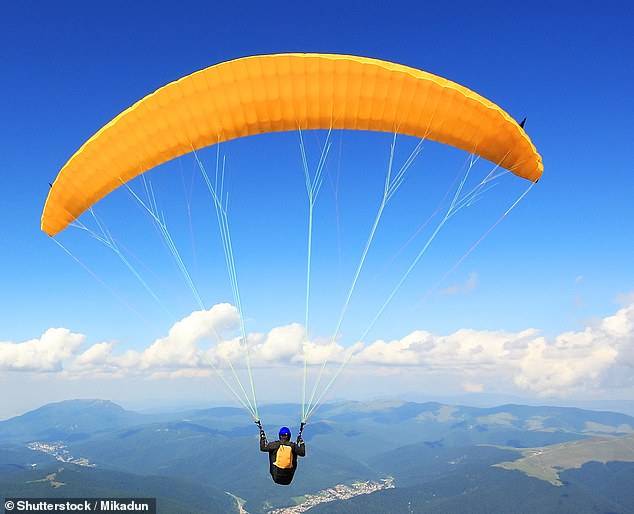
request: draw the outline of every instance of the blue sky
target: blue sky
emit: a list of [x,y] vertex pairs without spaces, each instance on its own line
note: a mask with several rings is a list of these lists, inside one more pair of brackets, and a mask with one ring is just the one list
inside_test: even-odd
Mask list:
[[[63,234],[60,240],[133,308],[127,307],[39,230],[40,214],[51,182],[71,154],[100,127],[138,99],[172,80],[219,62],[248,55],[287,52],[331,52],[376,57],[423,69],[461,83],[500,105],[516,119],[528,118],[526,129],[544,159],[544,178],[494,231],[428,298],[425,287],[443,276],[523,190],[511,182],[501,200],[496,193],[446,231],[447,248],[441,240],[370,333],[338,394],[392,395],[401,392],[516,394],[528,398],[631,398],[634,333],[634,207],[632,203],[634,135],[632,8],[625,2],[580,4],[571,2],[513,4],[497,2],[428,5],[424,2],[248,2],[236,3],[186,2],[177,7],[171,2],[22,2],[6,5],[0,18],[2,187],[0,202],[0,283],[0,385],[18,391],[27,381],[36,384],[5,403],[0,417],[78,393],[123,401],[166,397],[221,401],[222,389],[194,376],[202,361],[178,363],[151,379],[126,373],[121,358],[127,351],[142,354],[197,308],[173,269],[158,262],[156,288],[170,308],[167,315],[112,256],[85,237]],[[231,186],[236,259],[249,332],[261,334],[262,351],[296,344],[293,323],[303,324],[303,248],[300,244],[305,206],[297,137],[292,135],[224,146]],[[367,314],[379,306],[399,273],[375,275],[420,223],[406,211],[418,189],[417,172],[442,167],[455,175],[466,156],[429,144],[417,161],[393,219],[413,219],[408,228],[386,219],[385,248],[378,244],[357,304],[352,305],[342,346],[353,344],[368,322]],[[341,269],[341,257],[325,247],[335,242],[330,183],[323,189],[322,246],[316,249],[313,325],[316,339],[328,336],[351,268]],[[386,158],[391,138],[343,136],[345,153],[339,153],[340,136],[335,135],[329,170],[331,179],[340,165],[353,171]],[[177,217],[194,173],[193,160],[184,158],[151,176],[162,199]],[[222,261],[214,261],[218,252],[200,247],[195,254],[206,308],[231,301]],[[359,190],[359,197],[340,207],[361,215],[346,233],[347,240],[363,242],[373,218],[371,180],[347,184],[343,178],[342,195]],[[150,251],[152,231],[140,213],[119,230],[138,244],[138,251]],[[525,347],[512,375],[497,375],[491,367],[505,367],[496,338]],[[120,191],[111,204],[97,207],[114,228],[121,209],[140,210]],[[424,330],[439,355],[408,355],[407,337],[417,333]],[[485,347],[489,357],[480,361],[443,353],[449,346],[474,351]],[[201,177],[195,178],[191,201],[207,217]],[[286,249],[266,228],[283,228],[296,236]],[[15,364],[16,355],[47,354],[21,367]],[[67,330],[51,343],[42,342],[51,328]],[[175,235],[190,230],[184,219],[175,224]],[[461,330],[471,330],[473,338],[462,346]],[[120,378],[94,375],[113,368]],[[344,259],[359,255],[351,243]],[[264,197],[269,203],[253,204],[253,197]],[[202,155],[212,167],[214,152]],[[228,312],[225,322],[235,323],[235,313]],[[532,367],[552,371],[540,376]],[[402,142],[403,156],[412,142]],[[101,360],[89,357],[102,350]],[[261,382],[270,383],[265,370]],[[192,239],[182,238],[185,249]]]

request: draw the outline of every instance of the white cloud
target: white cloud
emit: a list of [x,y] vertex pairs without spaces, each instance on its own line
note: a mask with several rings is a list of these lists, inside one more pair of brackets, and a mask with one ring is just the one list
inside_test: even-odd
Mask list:
[[[253,368],[284,368],[287,377],[301,373],[301,363],[305,361],[317,371],[325,359],[337,365],[350,359],[349,367],[355,381],[403,379],[415,372],[419,380],[440,377],[451,382],[452,390],[499,392],[525,391],[542,396],[564,396],[572,393],[597,391],[604,387],[632,387],[631,371],[634,366],[634,301],[595,324],[577,332],[568,331],[550,339],[532,328],[517,333],[463,329],[442,337],[423,330],[415,331],[399,339],[357,343],[349,348],[330,338],[306,340],[303,325],[296,323],[273,328],[267,333],[248,334],[250,360]],[[239,320],[236,308],[228,304],[219,304],[208,310],[196,311],[174,324],[167,334],[142,350],[122,349],[114,342],[101,342],[85,347],[85,336],[60,328],[47,330],[40,338],[20,343],[0,342],[0,371],[39,371],[58,372],[61,378],[96,377],[182,378],[207,377],[220,369],[228,377],[228,358],[232,361],[238,374],[245,374],[245,347],[238,332]]]
[[142,352],[140,364],[142,369],[166,367],[195,367],[199,365],[201,357],[200,344],[203,340],[220,340],[221,335],[230,329],[235,328],[239,321],[237,309],[229,304],[218,304],[208,310],[195,311],[185,318],[174,324],[165,338],[159,339]]
[[542,338],[536,339],[530,346],[522,362],[521,372],[516,379],[517,385],[542,395],[555,396],[577,391],[589,391],[599,389],[604,381],[611,379],[619,366],[634,368],[634,303],[619,310],[615,315],[604,318],[601,322],[580,332],[570,332],[562,334],[550,341]]
[[377,341],[364,348],[356,354],[353,359],[354,363],[363,364],[400,365],[410,366],[424,364],[432,355],[438,344],[437,339],[429,333],[424,331],[416,331],[401,339],[387,342],[382,340]]
[[515,378],[516,385],[523,389],[535,392],[541,396],[561,396],[584,389],[595,389],[599,384],[599,380],[614,362],[618,351],[611,345],[602,345],[597,341],[588,339],[588,334],[581,334],[570,334],[565,339],[561,336],[552,341],[548,341],[544,338],[538,338],[531,343],[521,361],[519,372]]
[[519,353],[527,347],[527,341],[536,331],[529,330],[515,334],[503,332],[479,331],[468,329],[462,329],[447,336],[439,336],[423,331],[416,331],[401,339],[388,342],[380,340],[367,346],[355,356],[354,361],[360,363],[403,365],[422,365],[434,369],[463,369],[497,364],[505,360],[515,360],[519,358]]
[[634,304],[603,320],[599,325],[579,332],[568,332],[551,339],[542,336],[535,330],[528,330],[517,333],[479,331],[463,329],[447,336],[437,336],[421,331],[415,332],[401,339],[387,342],[380,340],[369,345],[355,355],[354,362],[362,364],[401,366],[424,366],[428,371],[445,370],[455,376],[462,376],[465,390],[477,392],[485,389],[485,384],[478,379],[489,379],[508,388],[514,385],[518,388],[542,396],[563,396],[580,391],[598,390],[616,364],[634,367]]
[[111,360],[113,343],[109,342],[102,342],[92,346],[82,353],[77,356],[74,362],[74,365],[80,368],[106,364]]
[[254,347],[259,362],[276,364],[280,362],[290,362],[296,356],[302,353],[302,347],[305,337],[305,331],[303,326],[297,323],[275,328],[265,336],[259,335],[257,344]]
[[0,370],[20,370],[53,371],[60,370],[64,361],[72,356],[85,340],[85,336],[73,333],[64,328],[50,328],[39,338],[20,343],[0,342]]

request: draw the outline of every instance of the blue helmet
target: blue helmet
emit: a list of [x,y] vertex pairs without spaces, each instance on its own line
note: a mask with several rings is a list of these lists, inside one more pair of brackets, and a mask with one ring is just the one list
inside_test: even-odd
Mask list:
[[291,437],[291,433],[289,428],[287,427],[281,427],[279,431],[279,436],[280,438],[284,436],[289,438]]

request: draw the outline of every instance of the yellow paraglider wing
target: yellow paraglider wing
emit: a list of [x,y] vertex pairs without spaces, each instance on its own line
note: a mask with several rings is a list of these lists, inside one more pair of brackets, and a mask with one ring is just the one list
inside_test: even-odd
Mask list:
[[410,67],[370,58],[324,54],[278,54],[243,58],[218,64],[184,77],[157,90],[123,112],[102,128],[79,149],[62,168],[49,193],[42,217],[42,230],[52,236],[61,231],[93,204],[130,179],[164,162],[197,149],[236,138],[254,134],[302,129],[345,129],[393,132],[425,138],[454,146],[487,159],[528,180],[537,181],[543,170],[541,158],[523,129],[501,108],[470,90],[448,80]]

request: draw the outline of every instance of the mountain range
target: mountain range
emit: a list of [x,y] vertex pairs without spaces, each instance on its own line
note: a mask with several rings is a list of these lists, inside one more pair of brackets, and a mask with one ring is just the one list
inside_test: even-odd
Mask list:
[[[44,406],[0,423],[0,491],[3,496],[122,497],[156,497],[160,512],[176,513],[233,512],[292,512],[289,508],[297,504],[312,505],[310,512],[587,512],[620,513],[634,512],[634,495],[627,483],[634,483],[634,418],[625,414],[560,407],[505,405],[489,408],[396,401],[355,402],[345,401],[322,405],[304,431],[308,456],[301,458],[294,482],[286,488],[275,485],[268,475],[268,457],[258,450],[258,430],[242,409],[223,407],[151,414],[129,411],[107,400],[71,400]],[[259,409],[265,430],[272,440],[280,427],[300,420],[301,406],[292,404],[273,404]]]

